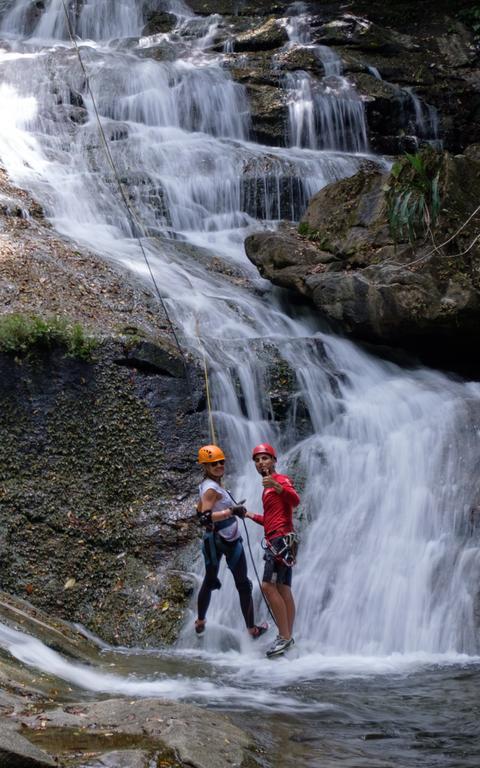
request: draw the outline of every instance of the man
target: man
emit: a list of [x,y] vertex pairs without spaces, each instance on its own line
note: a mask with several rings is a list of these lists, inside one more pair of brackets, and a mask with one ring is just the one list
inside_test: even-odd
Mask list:
[[247,564],[237,519],[245,516],[246,510],[242,504],[236,504],[223,486],[223,479],[225,471],[225,456],[221,448],[215,445],[205,445],[200,448],[198,454],[198,462],[204,469],[204,478],[199,487],[199,503],[197,510],[200,524],[205,528],[202,550],[205,562],[205,575],[198,596],[198,617],[195,623],[195,632],[201,636],[205,630],[207,612],[210,602],[212,592],[221,587],[218,575],[221,560],[224,554],[235,583],[245,623],[251,638],[256,639],[269,629],[267,623],[256,625],[254,621],[254,608],[252,598],[252,586],[247,574]]
[[300,499],[289,477],[276,472],[276,453],[271,445],[264,443],[253,448],[252,457],[258,472],[262,477],[263,492],[262,499],[264,515],[247,512],[246,516],[264,527],[266,544],[265,563],[262,585],[262,589],[274,615],[279,634],[271,648],[266,652],[268,657],[280,655],[293,646],[294,642],[292,635],[295,613],[295,604],[291,590],[292,574],[292,565],[294,564],[295,540],[293,521],[293,510],[300,503]]

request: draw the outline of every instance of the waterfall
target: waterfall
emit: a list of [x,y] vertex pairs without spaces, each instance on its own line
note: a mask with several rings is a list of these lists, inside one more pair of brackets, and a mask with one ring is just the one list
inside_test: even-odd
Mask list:
[[[102,40],[139,34],[141,30],[142,14],[137,0],[77,0],[73,3],[66,3],[73,28],[80,37],[95,40]],[[64,40],[68,38],[68,28],[64,13],[63,0],[48,0],[43,14],[30,0],[19,0],[5,17],[1,27],[2,31],[14,35],[19,33],[43,40],[54,39]]]
[[439,139],[439,125],[438,112],[433,106],[422,101],[411,88],[404,88],[409,98],[410,104],[413,109],[414,122],[413,129],[415,134],[418,138],[428,142],[435,147],[441,147],[441,142]]
[[367,126],[364,104],[347,78],[343,77],[341,60],[334,50],[324,45],[312,45],[308,20],[303,3],[295,3],[291,10],[297,13],[287,22],[287,30],[289,37],[289,47],[308,47],[323,65],[324,76],[319,82],[306,72],[298,71],[286,74],[285,87],[288,95],[289,113],[289,143],[294,146],[315,149],[336,149],[346,152],[368,152]]
[[[254,443],[267,440],[279,447],[279,469],[292,474],[303,495],[298,525],[302,541],[293,583],[298,605],[296,632],[300,653],[361,654],[476,652],[475,603],[480,574],[480,550],[466,523],[474,499],[478,460],[478,434],[472,414],[479,412],[480,388],[422,368],[409,370],[371,358],[352,344],[320,329],[314,318],[299,320],[286,314],[278,297],[244,256],[243,239],[249,233],[284,217],[298,219],[309,197],[329,181],[355,174],[368,145],[361,101],[343,89],[341,75],[330,72],[319,85],[303,72],[286,81],[292,99],[290,147],[264,147],[249,140],[250,113],[244,89],[232,81],[218,54],[211,54],[205,44],[205,20],[187,27],[197,40],[186,53],[180,36],[186,17],[178,14],[178,29],[164,38],[179,55],[169,62],[148,58],[149,39],[126,51],[104,41],[141,32],[140,3],[84,3],[76,27],[96,43],[81,47],[112,154],[147,231],[145,247],[183,344],[196,348],[198,326],[209,364],[217,430],[228,458],[232,492],[258,511],[261,488],[249,454]],[[148,279],[101,145],[91,103],[74,51],[64,45],[51,48],[51,38],[63,35],[51,1],[33,31],[26,28],[25,3],[19,0],[6,18],[3,31],[20,39],[33,35],[17,52],[2,52],[0,101],[5,119],[0,125],[0,158],[14,182],[29,189],[40,201],[53,225],[62,233]],[[208,623],[243,627],[230,577],[222,573],[223,588],[212,602]],[[292,387],[282,417],[273,421],[274,404],[265,384],[271,368],[286,370]],[[236,267],[244,277],[239,286],[220,273],[204,269],[214,256]],[[260,531],[250,526],[254,555],[261,570]],[[329,52],[317,51],[326,68],[339,66]],[[194,438],[191,451],[207,439],[207,432]],[[207,647],[215,647],[215,638],[205,637]]]

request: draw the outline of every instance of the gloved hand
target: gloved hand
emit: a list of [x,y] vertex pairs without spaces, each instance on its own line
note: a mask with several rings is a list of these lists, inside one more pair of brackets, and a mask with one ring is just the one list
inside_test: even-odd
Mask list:
[[244,518],[246,514],[247,510],[245,506],[244,505],[245,500],[241,500],[243,501],[238,504],[236,504],[232,505],[230,509],[231,509],[232,515],[238,516],[240,518]]

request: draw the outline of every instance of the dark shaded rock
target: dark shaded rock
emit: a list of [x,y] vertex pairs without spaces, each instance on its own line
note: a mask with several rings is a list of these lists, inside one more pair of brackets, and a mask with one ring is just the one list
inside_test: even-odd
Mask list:
[[245,245],[247,255],[257,266],[263,275],[275,274],[275,283],[285,288],[293,288],[302,291],[306,271],[317,268],[319,264],[327,264],[336,261],[334,254],[327,252],[321,252],[316,244],[303,241],[298,237],[297,229],[293,227],[285,227],[277,231],[255,233],[247,238]]
[[274,15],[281,16],[291,4],[290,2],[268,2],[268,0],[258,0],[258,2],[251,2],[251,0],[189,0],[188,7],[196,13],[203,15],[221,14],[223,16],[269,16]]
[[176,26],[176,15],[162,11],[149,11],[146,16],[146,24],[143,30],[143,35],[148,36],[156,34],[169,32]]
[[[156,349],[151,342],[135,338],[133,342],[107,342],[97,351],[95,362],[89,363],[66,357],[60,350],[33,353],[28,357],[0,356],[0,395],[2,400],[0,462],[1,584],[12,593],[27,596],[33,603],[67,619],[81,622],[111,643],[157,644],[175,638],[192,586],[171,570],[182,568],[182,548],[196,541],[196,528],[191,521],[191,511],[196,490],[191,435],[203,433],[201,385],[193,366],[187,381],[182,361],[170,347]],[[138,369],[114,365],[117,359],[127,359],[130,352],[151,367],[147,376]]]
[[6,768],[45,768],[57,766],[57,763],[45,752],[33,744],[20,734],[12,724],[4,721],[0,721],[0,764]]
[[179,53],[178,44],[176,45],[164,39],[163,41],[152,46],[137,49],[136,54],[143,58],[151,58],[157,61],[162,61],[171,62],[175,60]]
[[480,310],[480,255],[478,243],[474,240],[480,218],[477,214],[453,241],[447,242],[473,211],[480,196],[480,163],[472,159],[476,152],[473,147],[470,156],[439,156],[443,198],[441,215],[433,234],[435,243],[446,243],[440,248],[432,247],[432,241],[418,232],[414,243],[393,240],[387,217],[390,195],[395,194],[397,180],[368,167],[355,176],[325,187],[311,201],[299,229],[302,235],[292,229],[282,229],[274,233],[258,233],[247,238],[245,246],[247,254],[264,275],[283,287],[290,287],[309,298],[324,316],[348,333],[360,339],[403,347],[420,355],[429,362],[472,373],[480,371],[480,360],[477,341]]
[[307,48],[299,46],[294,46],[278,54],[276,61],[277,66],[284,70],[289,71],[304,70],[323,78],[325,72],[324,67],[316,53],[314,48]]
[[252,84],[245,87],[250,104],[251,114],[251,129],[254,139],[260,143],[276,146],[285,144],[288,121],[288,107],[286,103],[286,95],[283,90],[265,85],[256,85]]
[[116,362],[131,368],[135,368],[142,372],[147,373],[159,374],[181,379],[186,377],[186,368],[183,360],[169,350],[151,342],[145,341],[140,341],[136,343],[133,341],[131,345],[125,345],[125,357],[120,358]]
[[234,50],[239,52],[244,51],[263,51],[275,49],[284,45],[287,41],[288,37],[284,26],[281,26],[276,19],[272,18],[261,25],[239,35],[234,40]]
[[380,52],[390,55],[397,55],[406,50],[413,50],[416,44],[410,36],[401,34],[397,31],[388,30],[371,22],[368,18],[362,18],[349,13],[318,27],[315,32],[315,42],[326,45],[341,45],[350,46],[366,52]]

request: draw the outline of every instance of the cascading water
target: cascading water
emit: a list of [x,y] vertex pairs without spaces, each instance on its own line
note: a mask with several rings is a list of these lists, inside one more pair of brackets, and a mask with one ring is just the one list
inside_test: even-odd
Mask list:
[[[372,359],[346,341],[319,331],[313,320],[301,321],[289,317],[243,253],[244,235],[263,225],[258,220],[299,217],[308,198],[329,181],[353,174],[364,158],[346,150],[367,150],[366,127],[349,109],[359,101],[331,90],[329,104],[349,103],[347,117],[338,106],[338,117],[327,143],[331,151],[318,151],[318,126],[332,122],[324,99],[303,93],[302,100],[313,104],[311,118],[298,117],[291,148],[264,147],[249,141],[249,110],[245,94],[222,66],[222,54],[210,54],[204,45],[210,24],[177,10],[178,28],[162,38],[179,55],[171,61],[157,61],[147,55],[158,40],[145,38],[129,49],[97,42],[141,31],[140,3],[85,3],[79,13],[76,30],[95,41],[81,48],[113,157],[148,233],[144,244],[184,343],[198,348],[197,327],[209,360],[217,430],[235,473],[234,492],[256,509],[260,503],[259,481],[249,457],[252,444],[266,439],[280,447],[280,466],[291,472],[301,486],[301,553],[295,573],[298,657],[289,669],[266,673],[258,651],[246,646],[234,664],[249,665],[251,681],[279,685],[300,673],[313,678],[327,668],[364,669],[362,658],[377,671],[380,658],[402,653],[395,670],[421,654],[476,653],[475,601],[480,572],[480,548],[469,539],[466,521],[475,496],[471,481],[478,458],[478,435],[472,425],[471,410],[479,407],[480,386],[454,381],[433,371],[407,370]],[[12,50],[2,53],[0,157],[13,180],[36,194],[57,230],[148,278],[100,142],[89,97],[73,49],[63,39],[52,47],[52,38],[66,36],[53,0],[33,29],[26,29],[25,3],[17,2],[3,24]],[[287,365],[296,379],[286,420],[278,424],[271,420],[272,405],[264,387],[266,362]],[[228,575],[221,576],[224,586],[211,605],[209,623],[241,629],[238,606]],[[204,267],[215,255],[234,263],[245,277],[245,288]],[[214,631],[205,638],[204,654],[223,646]],[[310,430],[300,430],[294,416],[299,408],[309,416]],[[259,531],[251,528],[255,556],[260,566]],[[326,67],[339,67],[333,56],[317,50]],[[290,89],[298,95],[305,86],[302,72]],[[189,627],[181,643],[186,649],[195,641]],[[214,663],[232,664],[232,654],[219,654]],[[12,635],[0,642],[14,649]],[[181,39],[189,31],[188,54]],[[308,44],[304,24],[301,44]],[[32,34],[29,46],[21,37]]]
[[324,76],[320,82],[304,71],[289,72],[285,78],[285,87],[287,91],[289,104],[289,143],[294,146],[315,149],[337,149],[342,151],[361,152],[368,151],[367,127],[364,104],[347,78],[342,76],[342,66],[340,58],[332,49],[325,46],[312,44],[309,22],[303,3],[295,3],[291,10],[297,13],[287,22],[287,30],[289,37],[289,47],[309,48],[321,63],[324,71]]

